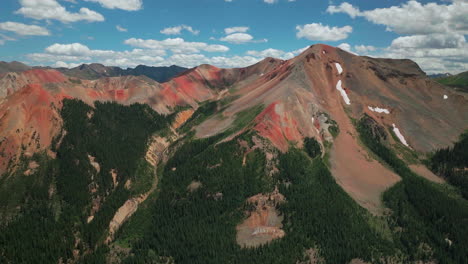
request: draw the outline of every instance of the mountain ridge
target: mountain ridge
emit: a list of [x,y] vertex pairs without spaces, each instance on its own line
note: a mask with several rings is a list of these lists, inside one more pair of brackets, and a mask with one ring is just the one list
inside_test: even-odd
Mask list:
[[[468,204],[458,196],[440,190],[446,182],[435,175],[417,175],[414,171],[425,168],[423,161],[428,153],[451,146],[468,126],[468,98],[429,79],[417,64],[409,60],[381,59],[357,56],[335,47],[315,44],[291,60],[268,58],[245,68],[224,69],[205,64],[183,71],[166,82],[160,83],[144,76],[103,77],[93,80],[70,77],[56,70],[38,69],[0,75],[0,85],[4,96],[0,98],[0,172],[4,172],[0,186],[6,195],[0,211],[0,220],[11,221],[0,234],[14,242],[0,257],[9,260],[22,260],[15,248],[29,249],[24,240],[29,232],[40,234],[32,224],[24,231],[15,217],[24,222],[37,222],[37,216],[26,214],[37,206],[50,215],[38,222],[51,224],[38,229],[57,235],[66,243],[58,243],[57,251],[46,252],[53,259],[66,259],[72,261],[146,263],[155,259],[165,262],[198,263],[217,262],[297,263],[301,260],[323,258],[332,263],[411,261],[443,259],[448,238],[455,256],[468,257],[463,247],[468,229],[459,226],[468,211]],[[50,231],[56,220],[64,227],[59,231]],[[38,180],[21,185],[23,175]],[[260,250],[243,249],[246,245],[263,246]],[[451,178],[446,178],[457,188],[464,185]],[[443,217],[434,220],[428,208]],[[42,240],[53,245],[56,237]]]

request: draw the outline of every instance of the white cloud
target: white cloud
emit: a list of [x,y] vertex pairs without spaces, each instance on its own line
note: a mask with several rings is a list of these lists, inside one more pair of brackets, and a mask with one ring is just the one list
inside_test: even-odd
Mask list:
[[338,13],[345,13],[349,15],[353,18],[354,18],[357,16],[362,14],[359,9],[346,2],[345,2],[338,6],[336,6],[332,5],[328,7],[326,11],[331,14]]
[[104,7],[110,9],[120,9],[128,11],[136,11],[142,9],[142,0],[86,0],[84,1],[91,2],[95,2],[100,4]]
[[267,57],[272,57],[281,59],[286,60],[291,59],[300,54],[309,48],[309,46],[306,46],[306,47],[291,51],[285,51],[277,49],[269,48],[264,50],[258,51],[254,50],[250,50],[246,52],[247,55],[255,57],[259,59],[259,60],[263,59]]
[[135,66],[141,64],[152,65],[163,62],[166,54],[164,50],[151,50],[135,49],[128,51],[98,50],[94,50],[80,43],[64,44],[56,43],[46,48],[43,53],[36,53],[28,54],[27,57],[33,61],[37,62],[54,64],[58,62],[62,65],[65,63],[70,67],[77,64],[95,62],[102,63],[106,65],[127,66]]
[[91,22],[100,21],[104,21],[104,17],[100,14],[87,8],[80,8],[77,13],[72,13],[68,11],[61,5],[55,0],[19,0],[21,8],[16,11],[15,14],[20,14],[26,17],[32,18],[38,20],[57,20],[66,23],[80,21],[82,20]]
[[247,51],[247,54],[252,56],[261,57],[279,57],[285,53],[284,51],[276,49],[271,48],[261,51],[257,51],[251,50]]
[[[100,63],[111,66],[130,67],[134,67],[140,64],[152,66],[162,66],[177,65],[187,67],[193,67],[202,64],[208,64],[223,68],[242,67],[249,66],[258,62],[264,58],[270,56],[283,59],[289,59],[304,51],[307,47],[289,52],[271,48],[260,51],[248,51],[245,56],[218,56],[208,57],[207,55],[198,53],[174,53],[170,56],[166,56],[165,49],[171,50],[178,45],[185,45],[192,42],[186,42],[181,39],[168,39],[163,41],[147,40],[130,39],[125,42],[130,45],[138,44],[140,46],[145,46],[144,49],[134,49],[130,51],[96,50],[92,49],[85,45],[80,43],[62,44],[56,43],[46,48],[43,53],[35,53],[26,55],[30,60],[43,65],[52,65],[55,67],[75,67],[84,63]],[[213,49],[213,51],[221,51],[228,47],[220,45],[211,45],[205,44],[205,49]]]
[[119,25],[116,25],[116,29],[121,32],[127,32],[128,31],[127,28],[125,28]]
[[391,48],[428,48],[439,49],[456,48],[460,48],[464,46],[466,42],[464,36],[462,35],[451,33],[445,34],[418,35],[399,37],[392,41]]
[[411,0],[400,5],[364,11],[345,2],[338,6],[330,5],[327,10],[328,13],[345,13],[353,17],[362,17],[375,24],[386,26],[386,31],[392,31],[402,35],[393,40],[388,48],[382,49],[380,53],[375,53],[376,49],[365,46],[354,46],[358,52],[367,53],[373,51],[376,56],[402,59],[406,58],[411,59],[418,63],[423,70],[429,73],[449,72],[454,73],[466,70],[468,66],[468,47],[464,35],[468,34],[468,1],[462,0],[445,1],[445,4],[433,3],[422,4],[415,0]]
[[330,27],[326,25],[322,25],[321,23],[311,23],[313,24],[299,25],[295,27],[297,31],[296,36],[299,38],[305,38],[310,40],[323,41],[336,41],[346,39],[353,30],[351,26],[337,27]]
[[79,62],[81,63],[67,63],[62,61],[58,61],[52,65],[52,67],[61,68],[73,68],[78,66],[84,63]]
[[249,56],[240,56],[226,57],[222,56],[208,57],[202,54],[175,54],[166,59],[165,65],[176,65],[188,67],[193,67],[197,66],[201,64],[207,64],[214,65],[218,67],[224,67],[228,68],[235,67],[245,67],[253,64],[259,61],[260,59]]
[[436,33],[444,33],[448,31],[453,31],[468,34],[468,1],[455,1],[447,5],[432,3],[422,4],[416,1],[412,0],[399,6],[393,6],[386,8],[378,8],[373,10],[361,11],[357,8],[346,2],[338,6],[331,5],[327,9],[327,13],[345,13],[353,17],[360,16],[375,24],[384,25],[388,31],[393,31],[400,34],[418,35]]
[[238,27],[233,27],[225,28],[224,31],[226,35],[218,40],[223,41],[235,44],[256,43],[267,42],[268,40],[266,39],[256,40],[255,41],[253,36],[247,33],[246,32],[250,30],[250,28],[245,26],[236,26]]
[[216,45],[208,45],[202,50],[209,52],[225,52],[229,51],[229,48],[223,45],[219,45],[215,44]]
[[348,51],[346,52],[351,52],[351,48],[350,44],[346,43],[342,43],[337,46],[337,47],[342,49],[343,50]]
[[413,60],[418,63],[423,70],[429,73],[439,73],[444,72],[457,73],[468,69],[468,45],[462,35],[453,35],[449,33],[447,34],[439,34],[423,35],[407,36],[396,38],[389,47],[384,50],[378,55],[382,57],[396,58],[401,59],[405,58]]
[[64,44],[60,44],[56,43],[46,48],[45,51],[50,54],[56,55],[75,56],[86,56],[90,55],[91,50],[86,46],[80,43]]
[[376,51],[376,48],[374,46],[368,45],[355,45],[354,48],[358,53],[366,54],[370,52]]
[[225,28],[224,30],[225,34],[230,35],[228,34],[237,33],[244,33],[248,31],[249,29],[249,27],[241,26],[237,26],[239,27],[233,27]]
[[176,65],[188,67],[193,67],[202,64],[209,64],[221,67],[243,67],[251,65],[259,61],[261,59],[251,56],[234,56],[230,57],[220,56],[208,57],[202,54],[173,54],[166,58],[164,51],[149,49],[135,49],[130,51],[96,50],[91,49],[81,43],[65,44],[59,44],[57,43],[46,48],[44,53],[38,53],[28,54],[27,57],[31,60],[38,63],[50,65],[57,67],[75,67],[83,63],[89,63],[96,62],[111,66],[134,67],[140,64],[155,66],[163,66]]
[[179,25],[179,26],[164,28],[164,29],[160,31],[160,33],[168,35],[180,35],[182,30],[185,30],[193,34],[194,35],[198,35],[200,31],[198,30],[194,30],[191,26],[183,25]]
[[7,22],[0,23],[0,30],[2,30],[14,32],[19,35],[28,35],[41,36],[45,36],[50,35],[50,32],[45,28],[40,26],[34,25],[27,25],[22,23],[12,22],[9,21]]
[[243,33],[234,33],[229,35],[228,35],[220,39],[222,41],[228,42],[230,43],[239,44],[251,42],[253,41],[253,36],[249,35],[251,34]]
[[150,49],[170,50],[174,53],[199,53],[200,51],[213,52],[225,52],[230,51],[228,47],[221,45],[210,45],[206,43],[200,42],[187,42],[181,38],[169,38],[164,40],[144,39],[140,39],[132,38],[124,41],[125,44],[135,47]]
[[283,59],[290,59],[294,57],[295,56],[294,52],[286,52],[281,50],[270,48],[268,49],[267,49],[260,51],[249,50],[246,54],[251,56],[264,58],[267,57],[271,57]]

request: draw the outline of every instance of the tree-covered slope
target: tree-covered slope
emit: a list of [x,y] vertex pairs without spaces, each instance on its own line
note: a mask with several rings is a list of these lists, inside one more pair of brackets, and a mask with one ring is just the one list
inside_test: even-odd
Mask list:
[[[107,229],[117,209],[128,199],[148,190],[154,177],[154,171],[140,170],[140,166],[149,166],[144,158],[149,138],[152,134],[165,129],[168,125],[168,118],[156,113],[146,105],[135,104],[130,106],[124,106],[114,103],[96,103],[94,109],[79,100],[65,100],[61,113],[64,123],[62,134],[56,138],[50,153],[38,153],[31,157],[24,156],[21,165],[14,171],[2,176],[0,184],[2,198],[0,204],[2,214],[0,230],[0,263],[56,263],[60,260],[76,259],[102,244],[107,234]],[[135,188],[143,184],[146,188],[136,193]],[[131,186],[125,185],[127,181],[133,182]],[[151,173],[149,177],[143,173]]]

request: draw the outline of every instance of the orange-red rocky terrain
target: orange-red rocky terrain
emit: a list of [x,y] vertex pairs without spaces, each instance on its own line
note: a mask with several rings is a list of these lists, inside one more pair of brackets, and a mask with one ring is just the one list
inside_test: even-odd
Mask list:
[[[202,65],[187,71],[165,83],[158,83],[146,77],[138,76],[108,77],[95,80],[83,80],[65,76],[54,70],[31,70],[19,73],[6,73],[0,76],[0,172],[6,171],[9,161],[13,163],[23,153],[21,146],[25,146],[24,155],[49,148],[51,140],[60,131],[62,122],[58,113],[63,98],[77,98],[91,105],[95,101],[116,101],[123,104],[140,103],[148,104],[157,112],[166,114],[173,112],[176,106],[189,106],[196,109],[200,102],[228,98],[230,102],[221,113],[206,120],[196,127],[196,136],[207,137],[223,131],[231,126],[238,113],[261,104],[265,108],[252,122],[252,128],[283,152],[288,150],[291,145],[302,147],[303,137],[315,137],[323,146],[325,141],[334,142],[330,151],[330,161],[332,172],[338,183],[362,205],[378,213],[381,208],[379,196],[381,192],[398,181],[399,177],[370,157],[359,143],[357,133],[351,121],[367,114],[383,126],[393,130],[399,140],[415,151],[426,152],[450,145],[468,125],[468,105],[467,98],[429,79],[413,61],[405,60],[377,59],[357,56],[337,48],[325,45],[314,45],[290,61],[268,58],[247,68],[223,69],[208,65]],[[341,131],[335,139],[327,129],[331,122],[336,122]]]

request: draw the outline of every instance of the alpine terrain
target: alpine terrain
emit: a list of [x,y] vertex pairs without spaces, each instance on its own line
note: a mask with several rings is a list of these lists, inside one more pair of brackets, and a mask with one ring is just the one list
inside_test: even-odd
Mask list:
[[360,56],[332,46],[317,43],[288,61],[270,57],[245,68],[219,68],[206,64],[189,69],[174,66],[157,70],[144,66],[126,70],[95,64],[82,65],[72,69],[33,67],[14,62],[0,64],[0,263],[292,263],[386,263],[468,263],[468,98],[466,93],[447,87],[428,77],[414,61],[406,59],[382,59]]

